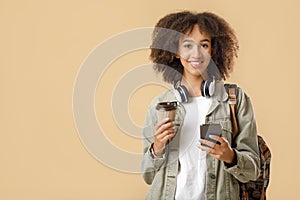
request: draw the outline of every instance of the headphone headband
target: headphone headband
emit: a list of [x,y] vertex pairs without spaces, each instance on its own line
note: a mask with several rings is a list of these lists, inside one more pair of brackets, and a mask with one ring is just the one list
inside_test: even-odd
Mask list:
[[[175,80],[173,84],[174,88],[174,92],[177,99],[179,101],[183,103],[187,103],[189,100],[189,94],[187,89],[184,85],[180,85],[181,80],[177,80],[176,82]],[[202,96],[206,97],[210,97],[213,96],[215,89],[215,79],[214,76],[212,80],[204,80],[201,85],[200,88]]]

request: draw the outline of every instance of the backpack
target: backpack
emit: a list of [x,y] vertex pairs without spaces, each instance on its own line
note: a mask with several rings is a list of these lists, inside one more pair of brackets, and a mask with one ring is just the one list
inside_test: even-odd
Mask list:
[[[270,177],[270,169],[271,153],[269,148],[266,143],[262,137],[258,135],[258,144],[260,156],[260,174],[259,178],[255,181],[250,181],[246,183],[243,183],[239,182],[240,188],[240,199],[243,200],[266,200],[266,190],[268,186]],[[229,102],[233,132],[233,138],[237,137],[238,129],[236,115],[235,108],[237,96],[238,94],[237,85],[233,84],[226,84],[224,85],[229,96]]]

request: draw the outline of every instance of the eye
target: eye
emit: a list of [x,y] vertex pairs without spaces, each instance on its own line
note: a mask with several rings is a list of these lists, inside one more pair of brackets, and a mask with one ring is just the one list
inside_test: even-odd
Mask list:
[[189,43],[187,43],[183,45],[184,48],[191,49],[193,48],[193,45]]
[[205,49],[209,47],[210,46],[206,43],[200,45]]

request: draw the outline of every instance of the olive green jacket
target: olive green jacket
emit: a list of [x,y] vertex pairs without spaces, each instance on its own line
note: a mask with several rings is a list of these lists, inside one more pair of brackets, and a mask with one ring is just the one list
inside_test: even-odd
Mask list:
[[[239,200],[239,186],[238,181],[243,182],[247,182],[250,180],[256,180],[259,175],[259,152],[257,144],[257,135],[256,124],[250,99],[239,87],[236,108],[239,131],[238,136],[232,142],[232,127],[230,115],[230,109],[228,103],[228,95],[221,80],[216,83],[215,93],[212,99],[212,103],[206,116],[206,123],[220,123],[222,127],[222,136],[226,138],[234,148],[237,159],[237,164],[229,167],[224,163],[207,154],[206,159],[207,164],[205,194],[207,200]],[[143,130],[143,149],[142,172],[143,177],[146,183],[151,185],[147,195],[147,199],[152,200],[173,200],[175,196],[176,186],[176,179],[180,165],[179,160],[179,137],[185,114],[184,106],[180,103],[176,112],[176,122],[180,124],[179,128],[175,132],[175,137],[171,139],[165,149],[165,155],[161,158],[156,158],[151,155],[150,148],[154,139],[154,127],[157,123],[155,107],[158,102],[167,101],[176,101],[173,91],[169,90],[153,100],[148,110],[145,123]]]

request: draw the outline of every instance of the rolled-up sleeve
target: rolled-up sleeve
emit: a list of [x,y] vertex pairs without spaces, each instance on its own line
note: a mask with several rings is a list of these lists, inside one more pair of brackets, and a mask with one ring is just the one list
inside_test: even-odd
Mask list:
[[238,101],[237,106],[237,118],[239,130],[238,134],[234,141],[236,145],[234,149],[236,156],[236,165],[229,167],[225,165],[225,170],[233,175],[237,179],[241,182],[247,182],[251,180],[256,180],[260,173],[260,167],[259,152],[257,140],[257,132],[256,123],[254,115],[253,109],[250,98],[242,91],[244,90],[239,89]]
[[154,104],[155,106],[157,101],[158,100],[154,99],[148,109],[144,126],[142,133],[143,135],[143,149],[142,170],[142,174],[144,179],[147,184],[151,184],[154,178],[156,173],[161,167],[166,160],[165,155],[163,157],[159,158],[153,157],[150,150],[154,140],[154,127],[156,123],[156,118]]

